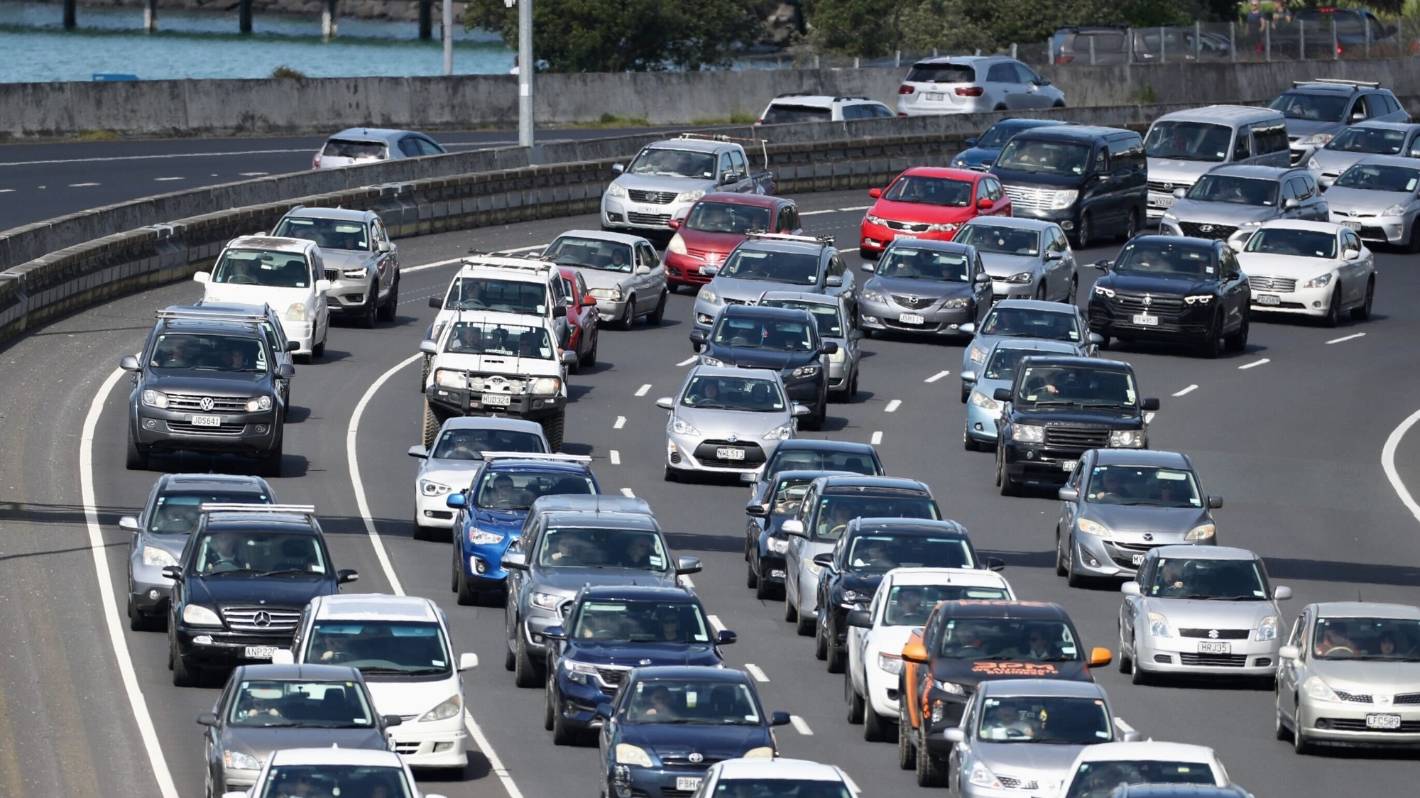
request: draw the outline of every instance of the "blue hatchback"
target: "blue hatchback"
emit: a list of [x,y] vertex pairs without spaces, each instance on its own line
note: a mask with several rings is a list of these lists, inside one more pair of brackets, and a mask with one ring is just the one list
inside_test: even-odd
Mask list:
[[502,566],[502,559],[510,544],[520,536],[531,504],[539,497],[550,495],[588,495],[602,492],[589,466],[590,457],[573,455],[512,453],[505,455],[490,452],[485,458],[485,465],[467,490],[449,495],[446,505],[455,511],[453,522],[453,588],[461,605],[475,604],[484,595],[501,603],[507,575]]

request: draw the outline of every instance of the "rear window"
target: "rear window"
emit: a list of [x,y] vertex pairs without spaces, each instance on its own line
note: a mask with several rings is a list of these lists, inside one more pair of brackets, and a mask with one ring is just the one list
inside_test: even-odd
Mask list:
[[916,64],[911,69],[905,79],[909,82],[967,83],[976,82],[976,77],[974,67],[968,65],[952,64]]
[[1125,38],[1122,32],[1093,32],[1091,33],[1077,33],[1073,43],[1073,49],[1077,52],[1088,52],[1093,41],[1096,54],[1111,53],[1122,53],[1124,49]]
[[816,107],[804,105],[780,104],[772,104],[762,119],[764,124],[776,124],[785,123],[831,121],[831,109],[826,107]]
[[340,139],[332,139],[327,142],[323,152],[325,156],[349,158],[377,158],[382,159],[387,157],[386,144],[379,142],[356,141]]

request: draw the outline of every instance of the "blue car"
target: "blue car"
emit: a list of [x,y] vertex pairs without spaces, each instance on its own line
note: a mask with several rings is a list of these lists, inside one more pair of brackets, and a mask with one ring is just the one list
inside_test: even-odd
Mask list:
[[584,587],[575,601],[563,626],[549,627],[543,635],[552,641],[545,701],[545,727],[552,732],[555,745],[573,745],[594,722],[597,705],[612,700],[632,668],[659,665],[718,666],[723,661],[719,646],[736,642],[735,632],[713,629],[697,596],[685,587],[621,586]]
[[467,490],[448,495],[447,506],[455,511],[453,522],[453,590],[458,594],[458,604],[471,605],[484,598],[501,604],[508,575],[501,562],[511,543],[520,537],[531,503],[542,495],[596,495],[602,491],[589,467],[590,457],[574,455],[512,453],[488,453],[484,467]]
[[854,473],[828,470],[782,470],[768,478],[764,497],[755,496],[746,506],[747,521],[746,528],[745,557],[747,564],[746,586],[754,589],[756,598],[761,600],[782,598],[785,575],[785,553],[789,546],[788,537],[781,529],[782,522],[798,516],[799,510],[810,483],[818,477]]
[[669,798],[694,794],[711,765],[730,758],[774,758],[778,753],[771,727],[789,724],[790,716],[784,712],[765,713],[750,677],[742,671],[720,667],[656,666],[633,669],[613,701],[598,705],[597,718],[603,721],[599,737],[603,791],[608,797]]
[[956,154],[950,161],[951,167],[985,171],[989,170],[1005,145],[1012,137],[1023,130],[1037,127],[1066,124],[1060,120],[1010,118],[1000,120],[987,129],[979,138],[973,137],[965,140],[968,149]]

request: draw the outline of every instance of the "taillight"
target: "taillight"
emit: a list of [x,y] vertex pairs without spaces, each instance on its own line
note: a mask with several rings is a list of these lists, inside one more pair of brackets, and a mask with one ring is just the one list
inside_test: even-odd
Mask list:
[[983,95],[984,91],[982,87],[976,86],[970,86],[966,87],[955,87],[954,92],[957,96],[970,97],[978,97]]
[[320,167],[321,159],[320,153],[318,152],[313,156],[312,165],[312,169],[317,169]]
[[1072,55],[1061,54],[1057,56],[1055,63],[1060,64],[1068,64],[1073,62],[1074,58]]
[[904,84],[899,87],[898,92],[901,95],[909,95],[915,93],[915,88],[908,84]]

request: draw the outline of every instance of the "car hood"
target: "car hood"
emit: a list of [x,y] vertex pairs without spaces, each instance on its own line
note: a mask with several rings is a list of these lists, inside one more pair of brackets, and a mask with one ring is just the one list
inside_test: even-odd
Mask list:
[[978,739],[971,742],[972,750],[977,759],[985,763],[989,769],[1009,774],[1013,778],[1033,778],[1039,785],[1039,792],[1049,792],[1065,778],[1079,753],[1085,745],[993,742]]
[[990,172],[998,176],[1003,184],[1008,187],[1037,188],[1054,190],[1059,189],[1075,189],[1080,187],[1086,179],[1084,175],[1055,175],[1028,171],[1002,170],[998,165],[991,168]]
[[1414,687],[1420,680],[1420,662],[1401,662],[1326,660],[1314,658],[1308,659],[1308,669],[1325,680],[1330,687],[1351,692],[1376,695],[1390,695],[1415,691]]
[[812,351],[788,351],[749,347],[731,347],[711,342],[703,352],[704,355],[718,359],[729,365],[745,368],[761,368],[775,370],[782,370],[818,362],[819,355]]
[[1336,267],[1336,262],[1328,259],[1299,257],[1287,255],[1243,252],[1237,257],[1243,272],[1250,276],[1278,276],[1308,279],[1328,272]]
[[468,487],[471,483],[473,478],[484,465],[482,460],[445,459],[440,458],[428,458],[418,477],[460,489]]
[[738,411],[687,408],[682,406],[676,409],[675,416],[697,428],[706,438],[721,439],[735,436],[738,440],[758,442],[764,434],[786,423],[792,418],[787,411],[766,413]]
[[870,597],[874,594],[881,583],[886,572],[860,572],[851,571],[844,573],[839,586],[845,590],[852,590]]
[[886,294],[944,298],[974,295],[974,289],[972,283],[913,279],[875,276],[866,283],[864,290],[875,290]]
[[303,303],[314,294],[314,289],[309,287],[291,288],[254,285],[208,282],[204,288],[204,301],[212,303],[231,303],[257,305],[268,304],[278,312],[284,314],[286,308],[292,303]]
[[588,585],[641,585],[661,587],[675,587],[677,583],[674,571],[656,572],[639,569],[608,567],[539,568],[536,579],[536,589],[541,590],[565,592],[571,594]]
[[1374,213],[1378,214],[1385,209],[1398,204],[1404,206],[1412,204],[1413,195],[1407,192],[1393,192],[1333,186],[1325,194],[1329,207],[1334,210],[1350,212]]
[[870,649],[874,649],[881,652],[899,654],[908,641],[912,633],[919,627],[905,626],[876,626],[869,631],[868,645]]
[[981,170],[988,169],[1000,153],[1000,149],[996,148],[973,147],[962,151],[953,157],[951,161],[954,165],[959,162],[967,168]]
[[699,753],[709,760],[737,758],[753,748],[774,745],[768,729],[762,726],[723,726],[691,724],[622,723],[620,727],[620,741],[653,750],[658,757],[672,756],[682,758],[692,753]]
[[634,276],[631,272],[618,272],[588,267],[572,266],[575,271],[582,275],[589,290],[596,289],[622,288],[631,281]]
[[385,735],[377,728],[305,728],[293,727],[279,728],[239,727],[229,726],[223,732],[221,742],[223,749],[243,752],[263,761],[273,751],[296,748],[327,748],[334,747],[354,749],[388,750],[388,744]]
[[1207,510],[1203,508],[1184,508],[1149,506],[1134,506],[1093,503],[1086,503],[1082,516],[1094,520],[1110,529],[1112,533],[1111,538],[1119,542],[1161,545],[1167,543],[1182,543],[1184,535],[1191,529],[1209,520]]
[[263,605],[275,608],[288,608],[303,609],[310,600],[318,596],[331,595],[336,592],[334,582],[324,574],[299,577],[291,576],[258,579],[242,576],[188,577],[185,583],[188,603],[211,605]]
[[976,215],[976,209],[970,206],[962,207],[944,206],[925,203],[901,202],[884,199],[878,199],[868,212],[869,215],[896,221],[923,223],[939,223],[962,222]]
[[171,393],[196,394],[215,397],[250,397],[270,390],[267,384],[269,375],[264,372],[218,372],[183,369],[149,369],[141,387]]
[[1170,192],[1174,188],[1186,188],[1192,186],[1204,173],[1217,166],[1217,162],[1196,161],[1166,158],[1155,158],[1151,157],[1146,159],[1149,183],[1162,183],[1171,185]]
[[1278,217],[1278,210],[1271,206],[1254,206],[1235,203],[1181,199],[1174,203],[1169,212],[1178,219],[1190,222],[1219,224],[1237,228],[1242,222],[1267,220]]
[[656,643],[631,643],[593,644],[571,640],[562,655],[575,661],[598,665],[617,665],[631,667],[671,665],[698,666],[712,666],[720,664],[722,659],[712,644]]
[[697,190],[710,191],[715,188],[715,181],[709,177],[701,178],[655,175],[637,175],[624,173],[613,180],[613,183],[628,190],[683,193]]
[[[1339,175],[1362,158],[1368,157],[1370,153],[1353,152],[1323,148],[1315,151],[1312,156],[1325,174]],[[1328,202],[1331,196],[1328,194]]]
[[1212,293],[1216,286],[1215,282],[1192,277],[1182,276],[1171,277],[1165,276],[1130,274],[1122,274],[1111,271],[1097,282],[1115,290],[1131,293],[1149,293],[1170,296],[1182,296],[1203,293]]
[[1287,118],[1284,123],[1289,138],[1296,138],[1309,136],[1318,133],[1337,133],[1346,125],[1336,121],[1327,121],[1307,120]]
[[722,301],[727,298],[749,304],[756,302],[763,293],[769,291],[795,291],[815,293],[821,293],[815,285],[764,280],[749,280],[717,276],[709,283],[709,288],[721,297]]
[[511,357],[498,355],[456,354],[446,352],[438,354],[433,368],[451,369],[486,374],[501,374],[517,376],[561,376],[561,364],[554,359]]
[[1011,388],[1014,382],[1009,379],[984,379],[979,376],[979,367],[978,369],[978,378],[974,385],[974,389],[989,398],[993,397],[996,389],[1001,388]]
[[687,247],[704,251],[724,253],[728,253],[746,239],[743,233],[726,233],[695,230],[682,226],[678,232]]
[[358,250],[344,250],[321,248],[322,259],[326,268],[340,270],[358,268],[370,268],[376,263],[375,253]]
[[1058,679],[1070,681],[1093,681],[1086,664],[1082,661],[1056,662],[1010,661],[979,661],[939,658],[933,659],[932,672],[935,679],[973,687],[981,682],[1001,679],[1024,678]]
[[180,533],[157,533],[146,530],[143,534],[144,545],[157,547],[170,554],[176,560],[187,542],[189,535]]
[[1012,420],[1018,423],[1041,424],[1048,426],[1057,425],[1089,425],[1115,429],[1137,429],[1140,425],[1141,417],[1136,409],[1100,408],[1084,408],[1064,406],[1050,406],[1041,408],[1030,407],[1013,408]]
[[458,688],[449,678],[425,679],[396,678],[378,674],[365,677],[367,687],[375,704],[377,712],[383,715],[399,715],[409,722],[450,698]]
[[994,278],[1003,278],[1022,272],[1033,272],[1039,270],[1041,262],[1039,256],[1027,256],[1002,253],[994,253],[982,251],[980,253],[985,270]]
[[1163,614],[1175,631],[1181,628],[1218,629],[1254,629],[1264,617],[1279,615],[1277,607],[1271,600],[1244,601],[1197,600],[1146,597],[1143,601],[1144,612],[1157,612]]
[[514,538],[519,535],[527,516],[527,510],[500,510],[479,509],[475,510],[475,523],[479,528],[499,531]]

